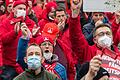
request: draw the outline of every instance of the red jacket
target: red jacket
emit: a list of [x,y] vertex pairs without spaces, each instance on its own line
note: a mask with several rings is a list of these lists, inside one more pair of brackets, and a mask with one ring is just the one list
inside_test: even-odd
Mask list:
[[[2,49],[2,43],[0,38],[0,67],[4,66],[3,65],[2,54],[3,54]],[[1,74],[1,69],[0,72]]]
[[119,28],[116,32],[116,34],[114,38],[114,45],[118,46],[118,45],[120,42],[120,26]]
[[112,23],[115,18],[115,14],[114,13],[106,12],[105,14],[107,17],[110,23],[111,22]]
[[8,17],[7,14],[3,14],[5,15],[0,16],[0,23],[4,21],[2,20],[4,20]]
[[1,67],[3,63],[2,60],[2,43],[0,38],[0,67]]
[[[97,50],[101,50],[96,46],[96,44],[92,46],[89,46],[89,45],[84,36],[82,33],[80,22],[80,17],[75,18],[73,19],[74,18],[70,18],[70,38],[72,46],[72,50],[76,53],[77,53],[77,57],[78,55],[79,57],[82,61],[83,62],[90,61],[96,54]],[[119,53],[118,49],[115,47],[114,46],[114,51]]]
[[37,18],[38,18],[38,22],[41,18],[42,12],[43,11],[41,7],[39,6],[34,6],[33,9],[35,13]]
[[[12,66],[16,67],[16,56],[17,48],[18,40],[21,34],[16,35],[16,33],[14,31],[14,24],[11,24],[13,18],[13,14],[11,14],[10,17],[3,22],[0,27],[0,32],[1,36],[0,36],[2,40],[3,48],[3,64],[6,65]],[[35,23],[27,17],[26,18],[25,22],[29,29],[31,30],[33,27]]]
[[64,29],[61,31],[60,30],[59,37],[58,38],[65,43],[65,44],[71,48],[71,43],[69,37],[69,22],[66,22]]
[[[75,74],[75,67],[74,69],[76,61],[75,60],[73,55],[74,55],[72,50],[71,49],[71,43],[69,37],[69,24],[68,26],[69,22],[67,22],[63,30],[63,32],[62,30],[59,34],[59,36],[57,40],[58,43],[62,49],[67,59],[68,65],[67,63],[68,69],[67,67],[68,80],[74,80]],[[74,60],[73,61],[73,59],[74,59]]]
[[61,41],[63,40],[58,39],[57,41],[62,49],[64,53],[64,55],[65,55],[67,59],[67,64],[68,62],[67,66],[67,70],[68,80],[74,80],[75,76],[75,65],[72,54],[71,48],[63,42]]
[[40,33],[42,31],[45,25],[46,24],[50,22],[53,22],[49,20],[47,16],[48,16],[48,14],[46,10],[45,9],[42,13],[42,18],[38,23],[38,24],[40,27]]
[[[65,25],[65,29],[61,32],[60,33],[58,39],[59,39],[64,43],[71,49],[72,45],[71,47],[71,44],[69,36],[69,24],[68,26],[69,23],[68,21],[68,24]],[[79,59],[76,55],[75,52],[74,54],[72,50],[72,55],[74,59],[75,64],[77,64]]]
[[112,29],[113,35],[114,45],[118,46],[118,45],[120,41],[120,22],[118,25],[115,20],[114,20],[112,24]]
[[10,14],[7,10],[6,13],[4,15],[0,16],[0,23],[2,22],[7,18],[11,16],[9,16]]

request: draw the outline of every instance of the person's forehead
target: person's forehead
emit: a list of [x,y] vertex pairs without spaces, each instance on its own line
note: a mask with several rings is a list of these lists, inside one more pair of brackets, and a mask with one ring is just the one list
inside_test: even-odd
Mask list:
[[56,15],[61,15],[66,13],[63,11],[56,11]]
[[51,44],[53,44],[49,41],[45,41],[40,44],[49,44],[47,43]]
[[27,50],[27,52],[37,51],[41,52],[41,50],[39,46],[30,46]]
[[96,34],[102,32],[111,32],[111,29],[105,26],[101,27],[96,30]]
[[93,12],[93,15],[99,14],[103,14],[104,16],[104,13],[102,12]]
[[12,3],[11,3],[7,6],[12,6],[14,4]]

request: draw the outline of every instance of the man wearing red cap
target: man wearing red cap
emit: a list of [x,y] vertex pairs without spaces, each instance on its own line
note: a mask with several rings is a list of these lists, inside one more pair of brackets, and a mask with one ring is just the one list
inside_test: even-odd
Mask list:
[[75,76],[75,66],[72,54],[71,48],[60,39],[58,38],[60,30],[59,30],[58,26],[54,23],[48,23],[44,26],[43,30],[42,35],[45,36],[51,37],[55,42],[54,53],[55,54],[58,56],[59,60],[60,63],[66,68],[67,72],[67,79],[70,80],[74,80]]
[[0,35],[3,45],[2,43],[3,47],[3,64],[4,68],[2,73],[1,76],[2,80],[12,80],[17,74],[22,72],[21,68],[20,67],[16,62],[16,56],[17,46],[18,40],[21,34],[19,33],[21,25],[22,26],[26,26],[31,30],[35,24],[32,20],[31,21],[27,15],[26,17],[26,3],[19,0],[14,2],[12,11],[9,18],[8,18],[1,24],[0,29]]
[[9,15],[12,10],[12,6],[13,0],[6,0],[6,8],[7,6],[6,14],[2,15],[0,18],[0,22],[1,22],[7,18],[8,16],[9,18]]
[[42,19],[38,22],[40,23],[38,23],[40,27],[40,31],[42,31],[46,23],[53,22],[55,17],[55,14],[54,13],[57,7],[57,4],[54,2],[51,2],[47,3],[45,7],[47,8],[42,12]]

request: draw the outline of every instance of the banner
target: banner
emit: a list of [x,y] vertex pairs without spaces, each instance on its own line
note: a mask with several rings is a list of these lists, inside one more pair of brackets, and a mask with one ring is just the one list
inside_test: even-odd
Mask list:
[[105,50],[104,52],[98,51],[97,52],[98,55],[101,55],[102,59],[102,65],[101,66],[105,69],[107,70],[110,75],[110,79],[108,80],[120,80],[120,56],[115,55],[117,54],[116,52],[116,54],[109,50]]
[[83,0],[83,11],[86,12],[114,12],[118,10],[120,10],[120,0]]

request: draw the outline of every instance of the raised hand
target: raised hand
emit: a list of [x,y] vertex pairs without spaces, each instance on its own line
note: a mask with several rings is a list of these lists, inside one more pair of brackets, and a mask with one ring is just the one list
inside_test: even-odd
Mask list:
[[58,23],[58,27],[60,31],[64,29],[65,23],[65,21],[60,22]]
[[79,15],[81,6],[82,4],[82,0],[78,1],[80,0],[72,0],[71,7],[72,14],[72,18],[75,18]]
[[14,27],[14,30],[16,34],[17,35],[20,30],[20,22],[17,22]]
[[22,35],[24,38],[28,38],[29,37],[30,38],[31,37],[31,33],[29,29],[26,25],[25,23],[21,23],[21,27]]
[[36,36],[37,34],[38,32],[39,34],[40,27],[38,27],[35,25],[32,30],[32,36]]
[[116,23],[119,24],[120,22],[120,11],[116,11],[115,14]]
[[99,70],[102,63],[102,60],[100,56],[95,56],[95,58],[94,56],[90,62],[89,66],[89,70],[86,76],[86,79],[84,80],[93,80],[93,79],[96,75]]
[[28,1],[28,5],[31,10],[32,8],[32,1]]
[[96,27],[101,24],[103,24],[103,21],[99,20],[95,23],[95,27]]

